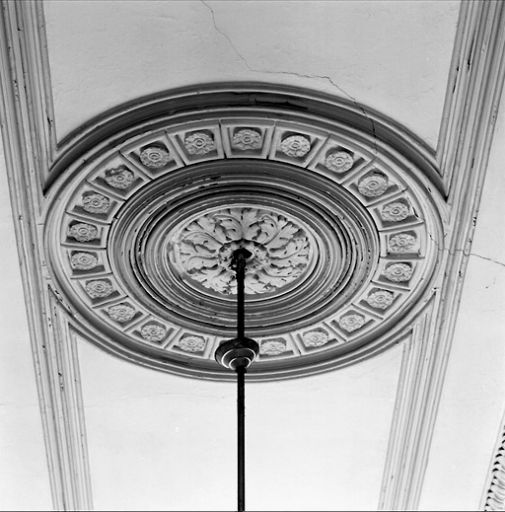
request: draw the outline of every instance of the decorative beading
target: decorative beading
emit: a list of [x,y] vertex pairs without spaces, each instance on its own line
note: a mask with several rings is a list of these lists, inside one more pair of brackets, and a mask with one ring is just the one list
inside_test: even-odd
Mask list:
[[79,270],[90,270],[94,268],[98,265],[98,258],[94,254],[85,252],[79,252],[72,254],[70,261],[72,268]]
[[127,304],[119,304],[111,306],[107,309],[108,315],[114,320],[120,323],[124,323],[130,321],[135,315],[135,309],[131,306]]
[[301,227],[284,217],[269,211],[252,208],[232,208],[221,210],[199,217],[183,228],[175,244],[182,267],[190,278],[200,283],[205,287],[224,294],[235,294],[235,274],[231,269],[232,252],[241,247],[250,251],[253,256],[247,266],[245,280],[245,291],[249,294],[265,293],[278,289],[292,282],[301,275],[309,263],[310,245],[307,236]]
[[388,186],[388,179],[386,175],[380,172],[373,172],[363,178],[359,181],[358,188],[359,191],[363,196],[371,198],[381,196],[387,190]]
[[170,154],[167,150],[157,146],[152,146],[144,149],[140,154],[140,159],[142,164],[146,167],[150,169],[158,169],[163,167],[167,165],[170,160]]
[[233,147],[244,151],[247,150],[251,150],[260,149],[262,146],[262,136],[258,131],[250,129],[242,129],[233,134],[232,145]]
[[393,293],[386,290],[377,290],[369,294],[365,300],[370,306],[377,309],[384,310],[388,308],[393,303],[394,295]]
[[484,497],[484,503],[482,509],[485,512],[505,511],[505,427],[503,426],[495,449],[492,462],[489,467],[488,482]]
[[413,268],[409,264],[403,263],[395,263],[390,265],[385,269],[384,274],[387,279],[393,282],[402,282],[409,281],[412,276]]
[[69,227],[68,232],[68,236],[71,237],[80,242],[88,242],[94,240],[98,238],[98,230],[96,226],[90,224],[84,223],[76,223]]
[[274,355],[280,355],[286,351],[286,341],[281,338],[276,339],[268,340],[262,342],[260,348],[260,354],[273,356]]
[[299,158],[305,156],[310,150],[311,144],[308,138],[304,136],[300,135],[292,135],[287,137],[281,142],[280,147],[282,152],[288,156],[293,157]]
[[116,169],[111,169],[106,171],[104,177],[105,180],[108,185],[114,188],[122,190],[127,189],[132,185],[135,180],[135,177],[132,171],[128,169],[124,166],[121,166]]
[[352,313],[353,314],[348,314],[341,317],[338,322],[341,328],[350,333],[355,331],[361,328],[365,323],[365,318],[363,315]]
[[389,251],[393,253],[404,253],[409,252],[413,250],[416,244],[416,239],[413,235],[406,233],[402,233],[389,237],[388,247]]
[[384,206],[381,211],[381,216],[382,220],[392,222],[398,222],[404,220],[408,217],[409,213],[409,209],[407,205],[403,202],[395,201],[397,202],[392,202]]
[[109,281],[101,280],[93,280],[87,282],[85,286],[86,291],[88,295],[92,298],[103,298],[109,296],[113,291],[112,285]]
[[145,340],[153,342],[158,342],[162,341],[165,337],[167,332],[166,328],[159,324],[155,323],[148,323],[143,326],[140,331],[141,335]]
[[211,152],[216,149],[216,145],[212,137],[206,133],[202,132],[196,132],[186,137],[184,143],[185,147],[187,151],[190,155],[203,155]]
[[106,214],[110,207],[111,203],[109,198],[99,193],[85,193],[82,198],[82,206],[84,210],[90,213],[101,214]]
[[204,338],[200,336],[192,335],[186,335],[178,342],[178,346],[183,350],[190,353],[203,352],[205,348],[206,342]]
[[316,329],[314,330],[305,332],[302,336],[302,341],[306,347],[319,347],[324,345],[329,342],[329,336],[327,332],[321,329]]
[[334,151],[327,155],[325,162],[325,166],[329,169],[335,172],[340,173],[346,172],[350,170],[354,163],[353,157],[349,153],[342,151]]

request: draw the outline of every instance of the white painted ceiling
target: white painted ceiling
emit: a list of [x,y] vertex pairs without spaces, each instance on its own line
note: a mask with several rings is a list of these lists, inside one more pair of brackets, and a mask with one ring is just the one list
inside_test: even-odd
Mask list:
[[[258,81],[297,85],[347,97],[398,120],[432,147],[436,147],[460,2],[414,2],[305,2],[299,1],[115,2],[44,1],[57,136],[60,140],[81,124],[104,111],[136,97],[180,86],[215,81]],[[83,340],[78,344],[94,501],[96,510],[233,510],[235,499],[235,390],[233,385],[192,380],[150,370],[115,358]],[[255,384],[247,388],[247,466],[248,508],[252,510],[377,510],[403,349],[399,345],[363,363],[320,376],[282,382]],[[505,177],[501,169],[505,156],[505,117],[503,107],[499,116],[442,397],[421,502],[421,510],[478,509],[505,404],[505,321],[505,243],[503,232]],[[12,219],[5,173],[1,172],[0,228],[4,245],[2,259],[4,270],[0,292],[0,426],[0,509],[51,509],[49,484]]]
[[208,2],[190,1],[61,2],[45,1],[48,43],[58,136],[63,136],[93,116],[136,97],[184,85],[226,80],[263,81],[302,86],[350,98],[396,119],[418,134],[432,146],[436,146],[459,7],[459,2],[391,1],[320,1],[300,2],[282,1],[212,1]]

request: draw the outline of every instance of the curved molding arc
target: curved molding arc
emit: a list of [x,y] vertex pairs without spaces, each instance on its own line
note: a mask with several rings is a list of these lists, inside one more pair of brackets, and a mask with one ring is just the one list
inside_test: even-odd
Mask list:
[[353,127],[360,133],[369,137],[376,152],[385,150],[390,146],[395,147],[420,169],[424,172],[437,190],[442,192],[443,188],[434,149],[401,124],[370,107],[360,108],[354,102],[341,97],[292,86],[259,82],[223,82],[189,86],[157,93],[124,103],[89,121],[71,133],[58,144],[58,158],[53,164],[50,178],[46,183],[45,190],[49,191],[54,181],[63,173],[69,165],[105,140],[121,133],[128,132],[130,128],[146,123],[155,124],[157,120],[215,108],[276,109],[280,115],[287,114],[312,115],[333,122]]
[[[45,243],[54,281],[73,310],[80,328],[89,331],[97,343],[138,362],[177,373],[213,379],[231,379],[211,357],[221,339],[232,336],[233,307],[229,297],[233,286],[221,261],[236,244],[247,244],[254,254],[255,289],[249,289],[249,333],[260,341],[260,359],[249,374],[251,379],[288,378],[339,367],[387,347],[421,309],[429,297],[443,243],[441,213],[445,203],[428,177],[433,169],[415,147],[393,146],[377,139],[360,117],[352,118],[336,98],[323,116],[321,103],[293,96],[265,95],[263,90],[231,93],[226,89],[182,96],[176,94],[170,111],[160,109],[146,122],[146,111],[138,108],[117,117],[128,125],[119,131],[116,123],[95,128],[111,134],[82,156],[80,145],[67,153],[76,158],[49,190],[50,211],[45,223]],[[394,133],[383,121],[384,133]]]

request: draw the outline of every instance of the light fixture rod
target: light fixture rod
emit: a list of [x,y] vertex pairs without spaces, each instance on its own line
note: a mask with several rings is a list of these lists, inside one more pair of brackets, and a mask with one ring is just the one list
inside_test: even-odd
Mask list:
[[237,339],[242,340],[245,336],[245,310],[244,287],[246,262],[246,258],[251,255],[248,250],[240,249],[235,251],[233,255],[232,265],[236,272],[237,290]]
[[236,371],[237,375],[237,463],[238,461],[237,472],[238,477],[237,481],[238,487],[237,496],[238,501],[237,508],[238,512],[245,512],[245,379],[246,367],[238,367]]
[[236,272],[237,298],[237,338],[221,342],[214,355],[217,362],[225,368],[235,371],[237,376],[237,493],[237,512],[245,512],[245,376],[247,369],[259,354],[259,345],[255,340],[245,337],[245,276],[247,263],[254,255],[245,248],[240,248],[233,252],[231,260],[231,269]]
[[[235,369],[237,376],[237,482],[237,508],[238,512],[245,512],[245,381],[246,365],[238,364]],[[244,288],[246,260],[251,254],[246,249],[238,249],[233,255],[233,260],[232,265],[236,271],[237,293],[237,339],[240,341],[245,339],[245,305]]]

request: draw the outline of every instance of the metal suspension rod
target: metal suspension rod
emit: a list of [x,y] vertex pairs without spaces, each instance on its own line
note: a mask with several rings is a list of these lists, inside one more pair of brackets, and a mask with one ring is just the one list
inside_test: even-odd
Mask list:
[[236,371],[237,375],[237,455],[238,453],[237,460],[238,464],[237,469],[238,481],[237,500],[237,512],[245,512],[245,384],[245,379],[246,367],[238,367]]
[[248,250],[239,249],[234,254],[233,261],[236,273],[237,289],[237,339],[242,340],[245,336],[245,308],[244,289],[246,258],[250,254]]
[[[242,365],[237,365],[236,369],[237,379],[237,512],[245,512],[245,380],[246,366]],[[246,258],[250,253],[245,250],[237,250],[234,255],[234,265],[236,273],[237,289],[237,339],[242,341],[245,337],[245,306],[244,289]]]
[[232,256],[231,267],[236,272],[237,292],[237,338],[221,342],[215,353],[215,358],[218,363],[228,369],[235,370],[237,377],[237,500],[237,512],[245,512],[245,376],[248,367],[255,359],[259,352],[259,346],[256,341],[245,337],[245,275],[247,260],[253,256],[251,252],[244,248],[235,250]]

